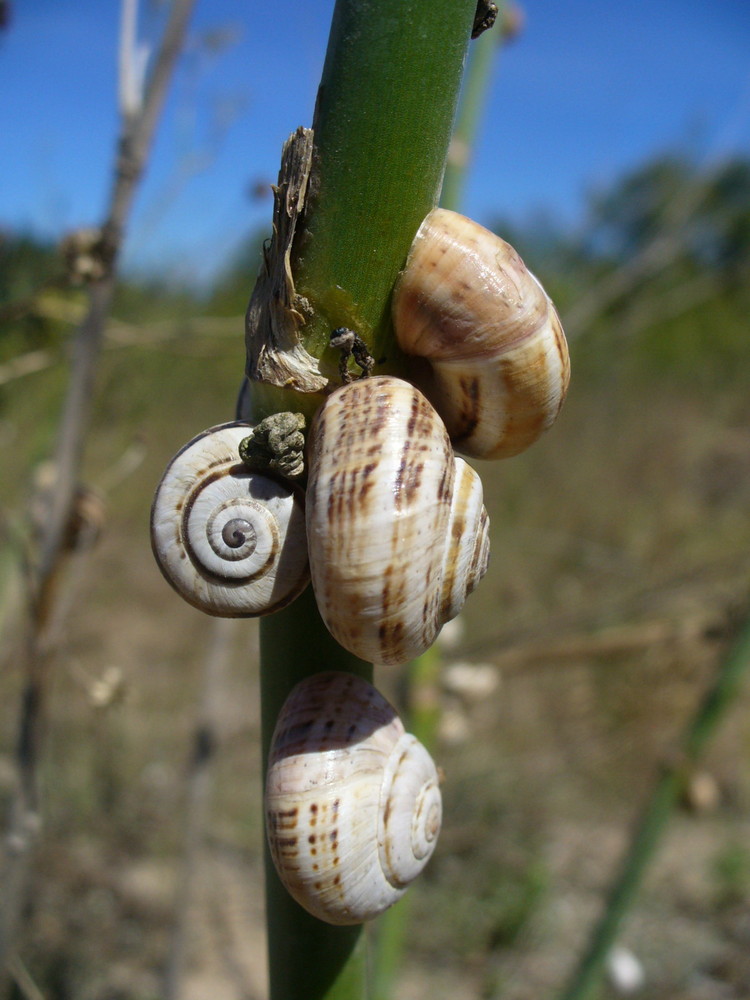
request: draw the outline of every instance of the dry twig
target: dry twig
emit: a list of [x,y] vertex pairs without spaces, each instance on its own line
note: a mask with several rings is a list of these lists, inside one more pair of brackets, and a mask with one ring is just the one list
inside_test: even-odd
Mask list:
[[88,311],[74,338],[70,377],[54,457],[55,480],[46,509],[28,597],[29,611],[27,632],[23,645],[24,679],[16,754],[18,778],[9,821],[3,870],[3,896],[0,911],[0,990],[7,990],[8,959],[16,938],[28,882],[29,859],[40,830],[38,773],[49,671],[53,650],[49,630],[68,556],[76,547],[69,532],[75,517],[75,506],[96,370],[105,323],[114,292],[116,268],[135,191],[146,164],[154,130],[165,98],[167,86],[183,41],[194,0],[174,0],[161,42],[137,112],[123,114],[117,144],[114,174],[108,212],[96,247],[101,271],[88,287]]

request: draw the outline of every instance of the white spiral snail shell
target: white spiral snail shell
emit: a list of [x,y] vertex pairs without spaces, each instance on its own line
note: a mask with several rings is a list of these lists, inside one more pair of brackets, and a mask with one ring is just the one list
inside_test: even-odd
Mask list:
[[462,460],[455,457],[443,422],[421,392],[400,379],[382,375],[351,382],[332,393],[315,416],[308,440],[307,534],[312,582],[320,615],[339,644],[366,661],[396,665],[408,661],[430,648],[443,624],[457,614],[486,570],[489,554],[488,523],[479,476]]
[[290,603],[307,585],[309,574],[305,534],[304,503],[301,491],[289,483],[269,475],[250,471],[239,459],[239,443],[251,432],[252,424],[236,422],[210,428],[189,442],[171,461],[156,491],[151,514],[152,548],[162,573],[187,602],[214,616],[241,617],[268,614]]
[[399,899],[430,858],[439,832],[442,812],[438,775],[432,758],[414,736],[407,734],[395,711],[371,684],[351,674],[328,672],[313,675],[296,686],[284,704],[273,735],[266,782],[265,802],[269,847],[279,877],[295,900],[313,915],[331,924],[355,924],[374,918]]
[[392,305],[394,327],[401,349],[415,359],[412,380],[424,391],[444,421],[456,449],[476,458],[499,458],[513,456],[529,446],[554,422],[566,395],[571,373],[566,340],[554,306],[536,278],[529,272],[515,250],[500,237],[456,212],[437,208],[428,214],[415,237],[404,269],[395,286]]

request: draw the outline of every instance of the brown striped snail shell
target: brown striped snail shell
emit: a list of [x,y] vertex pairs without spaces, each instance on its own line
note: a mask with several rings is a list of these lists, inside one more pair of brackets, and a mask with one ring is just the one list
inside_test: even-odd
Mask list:
[[355,924],[374,918],[399,899],[427,863],[435,846],[441,823],[441,800],[435,764],[421,743],[407,732],[391,705],[365,680],[345,673],[329,672],[313,675],[296,686],[287,699],[276,723],[268,764],[265,797],[268,842],[273,860],[282,883],[301,906],[323,921],[338,925]]
[[250,432],[253,425],[238,421],[209,428],[187,444],[170,462],[157,489],[151,511],[151,544],[162,574],[187,602],[211,615],[223,617],[247,617],[268,614],[290,603],[309,582],[303,496],[300,490],[284,480],[249,470],[239,458],[239,444]]
[[319,611],[330,632],[342,646],[366,661],[396,665],[407,662],[430,648],[443,624],[455,616],[486,571],[489,554],[488,523],[479,476],[461,459],[455,457],[443,422],[421,392],[408,383],[387,375],[353,381],[332,393],[314,418],[308,441],[307,533],[312,582]]
[[428,213],[415,238],[393,294],[393,320],[398,342],[406,354],[425,361],[414,364],[413,380],[424,391],[445,422],[453,444],[459,450],[476,458],[499,458],[513,456],[531,445],[554,421],[566,396],[570,375],[569,355],[564,334],[552,301],[512,247],[495,234],[458,213],[438,208]]

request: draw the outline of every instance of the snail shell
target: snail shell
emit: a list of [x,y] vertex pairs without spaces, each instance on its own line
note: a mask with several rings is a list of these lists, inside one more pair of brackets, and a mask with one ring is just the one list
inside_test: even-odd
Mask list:
[[253,427],[246,423],[228,423],[208,429],[188,443],[171,461],[156,492],[151,513],[151,544],[161,572],[187,602],[213,616],[240,617],[268,614],[290,603],[305,587],[309,578],[302,493],[286,481],[249,470],[239,459],[239,445]]
[[441,800],[435,764],[422,744],[407,732],[391,705],[367,681],[349,674],[332,672],[313,675],[297,685],[288,697],[277,720],[268,765],[265,800],[269,846],[280,879],[297,902],[316,917],[332,924],[356,924],[375,917],[399,899],[428,861],[435,846],[441,823]]
[[444,622],[456,616],[486,570],[489,554],[488,523],[479,476],[461,459],[455,457],[443,422],[421,392],[402,380],[385,375],[351,382],[332,393],[315,416],[308,441],[307,533],[312,581],[318,608],[330,632],[342,646],[366,661],[390,664],[404,663],[430,648]]
[[415,365],[413,378],[442,416],[455,447],[476,458],[511,457],[528,447],[553,423],[564,401],[570,377],[568,346],[555,308],[540,284],[508,242],[456,212],[434,208],[422,222],[394,291],[393,318],[397,339],[404,352],[428,362]]

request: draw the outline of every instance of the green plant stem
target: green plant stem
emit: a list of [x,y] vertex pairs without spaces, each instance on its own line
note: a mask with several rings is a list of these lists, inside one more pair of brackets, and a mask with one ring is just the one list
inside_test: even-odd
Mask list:
[[[405,726],[429,751],[435,746],[440,715],[438,684],[442,658],[438,642],[407,666]],[[410,918],[411,906],[411,897],[408,892],[400,901],[381,916],[376,925],[376,935],[372,966],[373,970],[373,981],[372,990],[373,1000],[389,1000],[393,993],[394,984],[403,956],[406,945],[406,934]]]
[[315,312],[304,328],[305,349],[320,358],[331,329],[342,324],[355,328],[378,361],[392,361],[396,353],[390,318],[390,294],[421,220],[435,205],[441,185],[475,5],[474,0],[436,0],[427,6],[417,0],[339,0],[335,8],[314,123],[315,139],[313,169],[303,225],[296,238],[292,263],[297,291],[308,299]]
[[[293,248],[291,264],[297,292],[305,296],[312,309],[302,330],[304,347],[312,355],[323,357],[331,329],[343,325],[355,328],[375,358],[399,370],[390,318],[390,292],[421,220],[434,205],[440,188],[476,0],[436,0],[427,8],[417,0],[337,0],[314,121],[314,155],[306,205]],[[362,1000],[367,992],[362,928],[332,928],[307,915],[285,892],[267,859],[267,909],[271,1000]],[[295,682],[323,668],[349,670],[370,678],[372,668],[339,649],[321,622],[310,590],[290,607],[261,623],[261,675],[264,763],[278,711]]]
[[671,814],[693,766],[699,758],[727,709],[736,699],[750,662],[750,620],[748,620],[720,665],[715,681],[709,688],[684,733],[674,761],[665,768],[656,783],[650,798],[634,832],[619,874],[611,887],[604,913],[592,933],[589,944],[567,985],[559,995],[559,1000],[586,1000],[599,982],[608,955],[624,918],[639,890],[646,868],[654,855]]
[[[360,1000],[365,997],[366,977],[364,943],[360,927],[334,927],[321,922],[308,914],[289,895],[278,878],[266,844],[265,862],[267,920],[271,1000]],[[310,587],[292,606],[262,620],[260,624],[262,729],[264,773],[275,723],[284,701],[295,684],[311,673],[327,670],[342,670],[355,673],[372,683],[373,667],[352,656],[336,643],[320,619],[312,591]]]
[[409,665],[407,704],[408,729],[429,749],[433,748],[437,740],[437,731],[441,714],[440,707],[439,682],[443,659],[439,641]]
[[498,23],[491,29],[486,31],[473,43],[459,104],[459,110],[445,172],[440,201],[442,207],[460,212],[468,168],[475,145],[480,122],[488,97],[492,74],[503,40],[501,25],[503,4],[499,3]]

